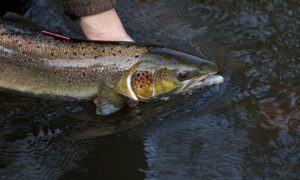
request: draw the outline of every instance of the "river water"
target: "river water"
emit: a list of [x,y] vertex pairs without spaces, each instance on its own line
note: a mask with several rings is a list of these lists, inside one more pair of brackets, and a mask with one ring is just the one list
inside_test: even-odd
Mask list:
[[[118,2],[117,9],[130,35],[137,41],[163,44],[214,60],[219,64],[225,77],[225,83],[221,86],[216,86],[206,89],[191,97],[182,97],[169,102],[159,102],[144,104],[135,109],[126,109],[110,117],[105,118],[94,115],[92,105],[88,102],[76,102],[51,101],[4,91],[0,92],[0,179],[7,179],[143,179],[289,179],[297,179],[300,175],[300,96],[300,86],[299,82],[300,72],[300,3],[296,0],[283,1],[251,0],[230,1],[192,0],[179,1],[155,0],[127,0]],[[41,0],[17,2],[13,1],[0,8],[2,14],[6,11],[17,11],[41,26],[58,33],[77,38],[83,38],[79,25],[63,15],[61,6],[58,1]]]

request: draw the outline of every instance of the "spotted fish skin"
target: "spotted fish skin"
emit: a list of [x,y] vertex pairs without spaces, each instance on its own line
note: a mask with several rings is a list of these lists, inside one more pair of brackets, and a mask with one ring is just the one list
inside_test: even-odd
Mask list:
[[133,88],[133,91],[137,94],[139,98],[142,98],[147,99],[153,96],[153,72],[149,71],[136,71],[133,75],[131,83]]
[[0,88],[4,88],[33,94],[50,95],[69,97],[80,99],[92,99],[96,106],[96,114],[103,115],[108,115],[118,111],[126,104],[128,98],[137,101],[148,101],[159,98],[182,94],[197,88],[223,82],[223,77],[216,75],[219,71],[218,66],[214,63],[205,59],[183,52],[159,46],[138,44],[129,42],[108,42],[75,40],[59,37],[44,31],[32,24],[28,26],[27,20],[22,20],[22,17],[16,16],[19,21],[14,20],[10,21],[0,19]]
[[150,47],[135,44],[128,42],[102,42],[78,40],[67,40],[44,34],[43,33],[25,25],[0,19],[0,87],[35,94],[44,94],[64,96],[79,98],[90,98],[97,94],[97,90],[104,82],[110,85],[116,84],[119,80],[124,72],[140,61],[139,57],[148,51]]

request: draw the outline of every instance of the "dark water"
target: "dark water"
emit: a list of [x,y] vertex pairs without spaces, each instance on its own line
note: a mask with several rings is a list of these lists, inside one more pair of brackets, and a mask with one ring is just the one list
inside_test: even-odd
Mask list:
[[[89,102],[68,102],[43,100],[9,92],[0,92],[0,179],[86,179],[91,178],[106,179],[297,179],[300,175],[300,138],[299,134],[300,112],[299,86],[300,68],[300,14],[300,3],[295,0],[284,1],[280,0],[268,1],[260,0],[223,1],[195,0],[178,1],[155,0],[129,0],[119,1],[118,10],[130,34],[135,40],[162,44],[185,50],[214,60],[220,64],[224,72],[226,82],[223,86],[212,87],[192,97],[183,98],[165,103],[158,102],[145,105],[137,109],[125,109],[112,117],[101,118],[92,114],[93,108]],[[58,33],[79,38],[83,37],[77,24],[62,15],[61,7],[57,1],[35,0],[7,6],[1,9],[2,13],[7,10],[19,12],[30,18],[36,23]]]

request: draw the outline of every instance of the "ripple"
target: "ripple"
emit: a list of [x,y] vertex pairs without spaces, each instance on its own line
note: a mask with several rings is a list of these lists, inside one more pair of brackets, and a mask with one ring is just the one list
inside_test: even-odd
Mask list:
[[[299,30],[300,20],[299,15],[300,5],[298,0],[254,1],[245,0],[237,1],[220,1],[205,0],[172,1],[163,0],[157,1],[129,0],[127,1],[118,1],[118,11],[131,36],[139,42],[157,43],[181,49],[216,61],[223,68],[227,84],[201,99],[197,96],[192,96],[192,101],[180,98],[176,101],[164,104],[157,102],[131,112],[127,110],[111,118],[103,119],[96,118],[90,114],[91,108],[85,104],[77,104],[51,103],[8,93],[0,93],[0,177],[16,179],[27,177],[34,179],[69,177],[65,174],[86,175],[101,177],[97,172],[103,169],[122,174],[124,168],[133,173],[128,179],[142,178],[141,171],[145,173],[147,179],[181,179],[234,178],[241,179],[245,177],[274,179],[288,178],[295,179],[299,177],[299,147],[300,117],[299,78],[300,73],[299,56],[300,37]],[[53,31],[75,37],[82,37],[77,23],[62,15],[62,10],[57,1],[39,1],[30,1],[25,15],[37,23]],[[114,136],[117,140],[103,151],[99,148],[108,145],[91,137],[113,134],[142,125],[120,136]],[[139,138],[144,143],[144,150],[140,146],[140,141],[128,141],[128,133]],[[119,157],[115,164],[111,164],[113,157]],[[134,160],[143,161],[131,167]],[[113,151],[115,156],[106,156]],[[99,153],[90,152],[96,148]],[[152,120],[143,124],[145,119]],[[124,155],[124,148],[129,151]],[[231,59],[227,54],[235,56]],[[143,165],[147,162],[148,168]],[[97,169],[98,164],[101,168]]]

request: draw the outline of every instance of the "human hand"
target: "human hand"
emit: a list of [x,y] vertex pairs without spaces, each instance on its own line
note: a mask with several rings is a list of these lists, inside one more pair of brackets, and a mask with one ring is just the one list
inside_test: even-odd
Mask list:
[[126,32],[118,15],[115,9],[111,9],[102,13],[94,15],[81,17],[80,20],[80,24],[83,31],[88,40],[92,40],[113,41],[134,41]]

